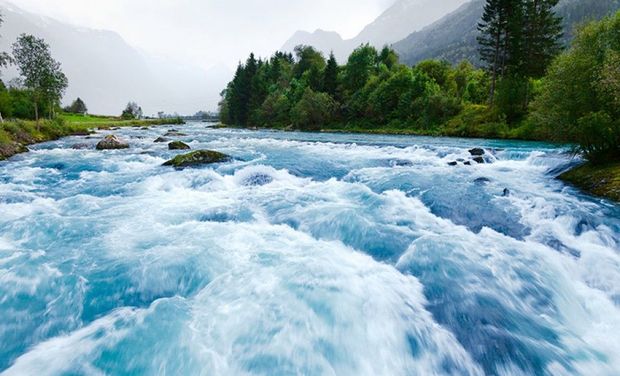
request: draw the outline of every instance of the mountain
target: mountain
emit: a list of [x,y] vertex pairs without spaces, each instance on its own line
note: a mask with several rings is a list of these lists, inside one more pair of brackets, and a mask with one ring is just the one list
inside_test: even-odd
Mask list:
[[[79,96],[85,101],[91,113],[104,114],[119,114],[128,101],[136,101],[142,106],[146,114],[154,114],[160,111],[168,112],[191,113],[204,109],[216,109],[219,98],[219,92],[233,74],[222,67],[215,67],[210,71],[197,67],[150,56],[129,45],[117,34],[113,32],[81,28],[24,11],[8,2],[0,2],[0,12],[3,16],[4,22],[0,30],[0,51],[10,52],[12,44],[21,33],[31,34],[46,40],[50,45],[53,56],[62,64],[62,68],[69,80],[69,86],[63,101],[67,104]],[[3,72],[3,80],[7,82],[18,75],[16,67],[10,67]]]
[[332,50],[339,61],[345,61],[352,50],[348,41],[343,40],[341,36],[337,33],[319,29],[312,33],[304,31],[297,31],[284,45],[281,49],[283,51],[292,52],[299,45],[310,45],[323,52],[327,56]]
[[344,40],[338,33],[317,30],[313,33],[301,31],[296,32],[282,47],[282,51],[292,51],[294,47],[301,44],[314,46],[326,55],[333,51],[339,61],[345,61],[350,53],[361,44],[368,43],[378,48],[391,44],[424,27],[434,22],[464,3],[469,0],[398,0],[374,21],[363,29],[355,38]]
[[386,44],[391,44],[404,38],[413,32],[417,31],[439,19],[448,13],[454,10],[468,0],[400,0],[395,3],[383,13],[373,22],[364,28],[353,40],[356,46],[363,43],[369,43],[377,47],[381,47]]
[[[484,0],[474,0],[463,5],[455,11],[447,15],[438,21],[394,44],[393,48],[400,54],[401,62],[411,65],[426,59],[440,59],[455,63],[467,59],[474,63],[479,64],[477,37],[478,33],[477,27],[483,12]],[[579,24],[591,19],[599,19],[612,12],[620,9],[620,0],[561,0],[556,9],[557,14],[564,18],[564,42],[567,43],[572,37],[574,28]]]

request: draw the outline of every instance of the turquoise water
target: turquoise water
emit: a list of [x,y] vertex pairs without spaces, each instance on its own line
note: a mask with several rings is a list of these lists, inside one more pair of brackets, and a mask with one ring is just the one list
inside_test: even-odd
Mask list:
[[[72,150],[73,143],[96,143],[106,131],[94,138],[74,137],[35,146],[31,152],[0,163],[0,372],[7,375],[151,374],[186,375],[619,375],[620,371],[620,206],[584,195],[553,178],[573,162],[564,149],[536,143],[415,137],[258,132],[208,128],[201,123],[184,126],[185,140],[195,149],[206,148],[232,154],[234,162],[198,169],[174,170],[160,165],[175,153],[152,141],[170,127],[117,130],[133,147],[120,151]],[[471,147],[487,148],[490,164],[448,166],[448,162],[468,158]]]

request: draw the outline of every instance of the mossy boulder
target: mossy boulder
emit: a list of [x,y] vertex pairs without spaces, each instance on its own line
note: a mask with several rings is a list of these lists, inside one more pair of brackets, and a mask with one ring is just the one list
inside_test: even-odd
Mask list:
[[562,174],[557,178],[563,181],[571,184],[591,194],[608,198],[615,201],[620,202],[620,162],[601,165],[595,165],[587,163]]
[[219,152],[208,150],[198,150],[190,153],[179,155],[172,159],[164,163],[164,166],[170,166],[178,168],[192,167],[209,164],[225,162],[231,160],[231,157],[225,154]]
[[115,135],[108,135],[102,140],[97,144],[96,149],[99,150],[108,150],[125,149],[129,148],[129,144]]
[[168,148],[171,150],[189,150],[192,148],[191,147],[183,142],[179,141],[173,141],[168,144]]

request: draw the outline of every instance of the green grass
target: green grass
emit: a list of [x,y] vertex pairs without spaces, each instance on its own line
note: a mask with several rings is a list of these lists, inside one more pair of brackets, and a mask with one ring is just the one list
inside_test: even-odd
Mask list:
[[98,116],[89,115],[85,116],[70,114],[61,114],[58,118],[51,120],[41,120],[38,127],[35,121],[18,120],[0,123],[0,160],[8,158],[15,154],[27,151],[26,146],[36,143],[54,140],[66,136],[91,133],[96,129],[107,129],[113,127],[135,127],[150,126],[170,124],[183,124],[182,119],[159,119],[125,120],[116,117]]
[[85,126],[93,128],[103,128],[129,126],[147,126],[171,124],[184,124],[183,120],[179,118],[171,119],[152,119],[130,120],[125,120],[118,117],[91,115],[67,114],[63,114],[58,117],[68,124],[79,126]]
[[562,174],[559,179],[571,184],[589,193],[599,196],[605,197],[615,201],[620,201],[620,161],[603,165],[595,165],[588,163]]

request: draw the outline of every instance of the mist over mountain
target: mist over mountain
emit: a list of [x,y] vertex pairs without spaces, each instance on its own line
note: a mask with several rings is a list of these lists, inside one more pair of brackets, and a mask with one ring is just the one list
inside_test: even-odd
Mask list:
[[[473,0],[420,31],[413,33],[406,38],[394,44],[393,47],[401,57],[401,62],[412,65],[426,59],[440,59],[455,63],[466,59],[474,63],[479,63],[478,44],[476,38],[478,34],[477,27],[482,15],[485,0]],[[563,40],[566,44],[572,38],[575,27],[586,21],[599,19],[612,12],[620,9],[620,0],[561,0],[556,9],[557,14],[563,18],[564,32]]]
[[[136,101],[143,107],[145,114],[154,114],[160,111],[168,112],[193,113],[199,110],[213,110],[217,108],[220,90],[233,75],[225,66],[217,66],[206,71],[188,62],[181,65],[171,60],[150,56],[127,44],[117,33],[78,27],[24,11],[10,3],[0,2],[0,9],[4,22],[0,30],[0,50],[10,52],[12,44],[21,33],[31,34],[44,39],[50,44],[52,53],[55,59],[62,63],[62,68],[70,82],[63,102],[68,103],[79,96],[85,101],[91,113],[104,114],[119,114],[128,101]],[[10,67],[2,72],[5,83],[18,76],[17,67]]]
[[344,61],[355,48],[364,43],[368,43],[378,48],[396,42],[434,22],[457,8],[469,0],[446,0],[442,1],[430,0],[398,0],[374,21],[363,29],[356,37],[346,40],[336,33],[317,29],[314,33],[300,31],[294,34],[282,47],[282,51],[292,51],[296,45],[312,45],[326,55],[333,51],[339,61]]

